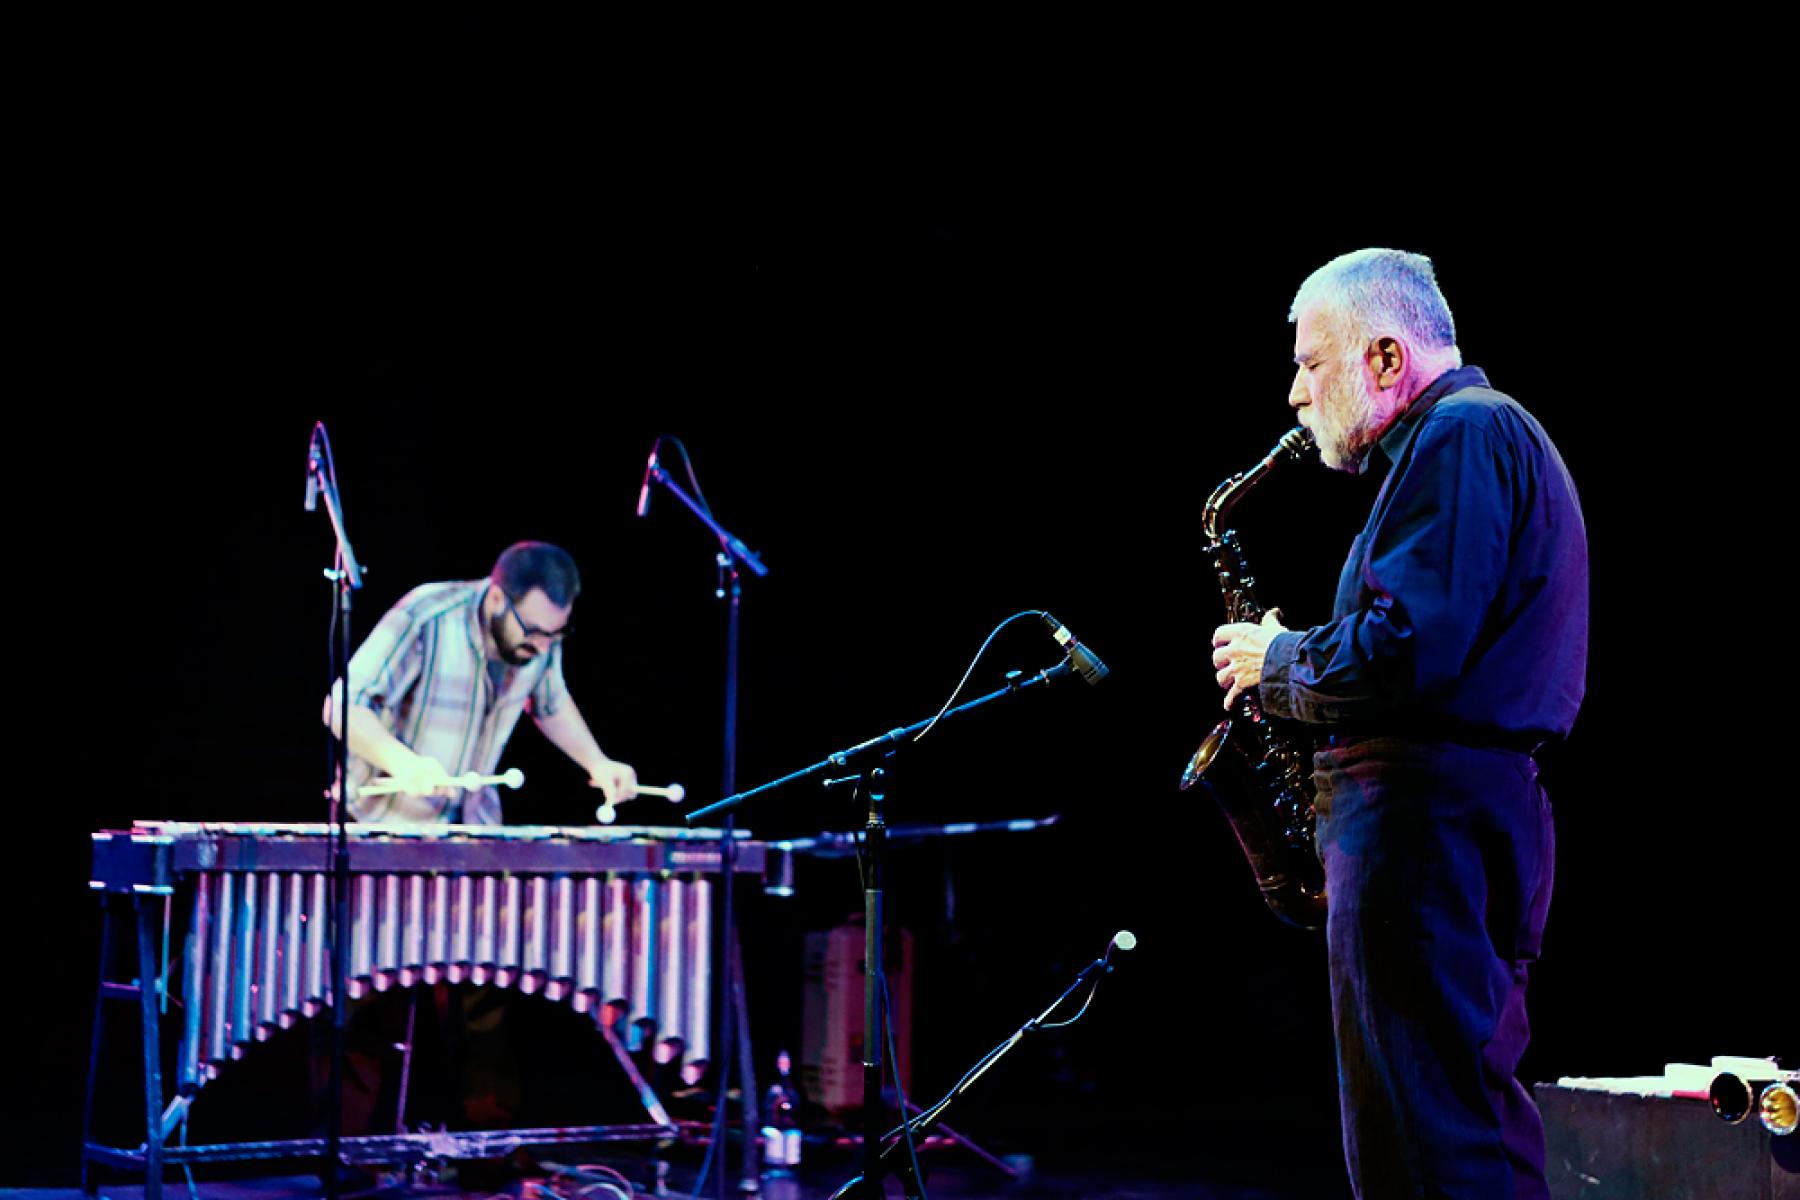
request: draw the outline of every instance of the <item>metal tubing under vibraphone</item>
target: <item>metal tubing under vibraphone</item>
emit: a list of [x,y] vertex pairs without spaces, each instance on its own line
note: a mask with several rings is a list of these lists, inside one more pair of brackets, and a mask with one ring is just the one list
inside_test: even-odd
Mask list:
[[522,993],[529,995],[541,990],[546,980],[550,921],[548,879],[540,874],[529,877],[522,889],[525,897],[525,910],[521,917],[523,953],[519,986]]
[[499,943],[495,955],[495,983],[502,987],[510,987],[517,980],[521,959],[523,885],[519,876],[509,875],[500,881]]
[[[488,959],[493,983],[562,1002],[589,1013],[622,992],[635,1013],[655,1019],[660,1037],[680,1036],[692,1058],[710,1054],[712,885],[706,878],[486,876],[480,878],[390,874],[355,878],[351,930],[353,995],[445,977],[465,953],[455,942],[471,943],[467,957]],[[184,1032],[195,1048],[180,1057],[183,1082],[214,1077],[219,1063],[242,1056],[244,1047],[323,1007],[325,952],[322,923],[309,909],[326,877],[284,873],[207,872],[196,889],[189,937]],[[497,932],[491,951],[470,935],[474,927]],[[195,956],[204,947],[209,959],[196,971]],[[210,989],[194,1004],[196,985]]]
[[476,929],[474,958],[469,976],[476,985],[489,982],[491,967],[497,956],[499,891],[499,880],[491,875],[480,876],[474,921]]
[[199,1086],[201,1079],[198,1065],[202,1055],[203,1014],[206,1006],[204,985],[208,977],[204,968],[210,951],[209,939],[212,905],[212,891],[204,874],[196,880],[192,913],[187,934],[186,960],[183,983],[182,1033],[177,1058],[177,1087],[186,1093]]
[[378,891],[376,926],[376,954],[372,982],[376,991],[384,992],[392,986],[400,957],[401,894],[402,876],[395,874],[381,875]]
[[411,874],[403,877],[401,906],[399,916],[401,925],[400,954],[396,977],[399,986],[411,988],[422,978],[425,950],[427,915],[425,911],[426,881],[423,875]]
[[683,1036],[686,1028],[684,973],[687,887],[683,879],[670,879],[659,883],[662,903],[656,924],[656,980],[657,1008],[662,1037]]
[[597,1008],[604,998],[598,995],[600,984],[601,938],[604,920],[603,896],[605,892],[602,880],[594,875],[580,879],[575,929],[575,990],[570,1002],[575,1011],[585,1013]]
[[425,964],[423,974],[424,982],[434,985],[442,978],[448,966],[449,927],[451,916],[451,878],[440,874],[432,876],[428,882],[429,890]]
[[476,882],[472,876],[460,875],[454,879],[453,910],[451,939],[446,968],[446,979],[452,983],[460,983],[468,972],[473,952],[474,906],[477,893]]
[[255,876],[244,872],[239,882],[237,920],[230,954],[231,968],[231,1003],[227,1031],[232,1059],[241,1058],[244,1046],[251,1038],[253,978],[256,966],[255,947],[259,895]]
[[[375,905],[377,878],[371,875],[354,877],[351,899],[350,932],[350,960],[346,990],[350,998],[355,999],[364,994],[374,971]],[[330,950],[329,945],[326,952],[329,958]]]
[[308,876],[307,886],[305,974],[305,990],[301,1004],[301,1012],[308,1017],[314,1016],[326,1005],[331,1003],[329,980],[325,965],[328,893],[328,876],[322,872]]
[[606,878],[602,924],[602,964],[600,990],[602,1003],[623,998],[629,1002],[629,963],[632,946],[630,883],[625,876],[614,874]]
[[[607,1000],[623,997],[635,1016],[653,1019],[660,1037],[680,1037],[692,1058],[710,1057],[712,884],[701,869],[583,871],[575,859],[565,870],[554,846],[535,841],[507,849],[551,854],[544,870],[438,870],[412,850],[436,847],[426,838],[379,843],[403,868],[354,871],[350,925],[350,996],[428,981],[488,980],[596,1014]],[[251,1045],[329,1006],[328,873],[284,855],[279,838],[252,855],[234,856],[229,839],[202,860],[223,866],[193,871],[182,988],[181,1044],[175,1065],[177,1085],[189,1096]]]
[[278,1027],[282,904],[284,879],[282,873],[272,871],[264,882],[262,919],[257,959],[255,1034],[258,1041],[266,1040]]
[[544,992],[546,1000],[559,1001],[570,995],[574,974],[575,911],[576,880],[566,876],[557,876],[551,886],[552,921],[551,925],[548,970]]
[[[627,1069],[631,1060],[596,1013],[604,1002],[622,997],[667,1037],[681,1036],[693,1057],[706,1057],[711,988],[711,881],[723,859],[693,839],[602,835],[590,830],[534,830],[524,834],[454,828],[426,833],[358,828],[351,837],[352,909],[345,936],[353,961],[346,998],[420,981],[488,979],[595,1013],[599,1029]],[[131,832],[95,834],[95,887],[132,895],[138,927],[139,999],[146,1048],[157,1046],[159,978],[148,895],[175,895],[177,882],[190,881],[176,1077],[180,1095],[167,1113],[161,1111],[162,1077],[156,1054],[145,1054],[146,1140],[135,1152],[84,1143],[84,1180],[89,1162],[145,1168],[147,1196],[160,1195],[160,1168],[173,1161],[228,1161],[249,1146],[166,1147],[195,1092],[249,1046],[334,1003],[328,971],[329,881],[319,850],[327,829],[307,826],[206,826],[145,822]],[[663,1132],[668,1122],[653,1094],[640,1087],[641,1096]]]
[[688,966],[686,977],[688,992],[683,1035],[691,1057],[711,1059],[712,1054],[709,1040],[712,980],[711,954],[712,938],[712,883],[703,877],[689,880],[689,906],[686,955]]
[[216,888],[213,910],[206,1010],[205,1062],[217,1064],[228,1058],[227,1021],[230,981],[231,941],[233,932],[235,880],[232,872],[220,872],[202,876],[202,885]]
[[631,881],[629,894],[631,900],[629,921],[631,944],[629,966],[635,968],[628,973],[625,980],[632,1012],[640,1016],[661,1011],[654,985],[657,978],[657,922],[659,909],[657,880],[645,878]]
[[304,960],[306,878],[298,873],[288,873],[287,878],[286,902],[283,910],[281,995],[277,1020],[281,1028],[289,1028],[294,1024],[302,1007],[302,979]]

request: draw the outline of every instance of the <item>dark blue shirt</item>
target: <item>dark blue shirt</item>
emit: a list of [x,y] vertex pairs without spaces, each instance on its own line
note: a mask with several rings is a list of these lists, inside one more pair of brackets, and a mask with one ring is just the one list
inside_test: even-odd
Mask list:
[[1353,544],[1340,581],[1331,624],[1276,635],[1265,656],[1260,702],[1269,715],[1332,726],[1334,734],[1382,734],[1526,748],[1568,735],[1585,686],[1588,610],[1586,538],[1576,490],[1563,462],[1541,425],[1514,400],[1490,389],[1480,368],[1464,367],[1440,375],[1382,436],[1373,450],[1391,464],[1364,530]]

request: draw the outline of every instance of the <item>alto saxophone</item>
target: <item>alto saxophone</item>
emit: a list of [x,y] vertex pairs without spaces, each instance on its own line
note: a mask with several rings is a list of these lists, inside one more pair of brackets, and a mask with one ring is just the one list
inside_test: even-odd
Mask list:
[[[1316,852],[1311,740],[1265,716],[1254,688],[1239,696],[1229,715],[1207,735],[1187,765],[1179,785],[1185,791],[1206,776],[1227,749],[1237,768],[1228,778],[1209,780],[1209,788],[1226,816],[1250,864],[1266,904],[1277,917],[1298,928],[1323,928],[1326,906],[1323,869]],[[1246,492],[1282,462],[1299,460],[1316,445],[1309,430],[1298,426],[1283,436],[1273,450],[1250,470],[1230,477],[1213,492],[1202,513],[1206,550],[1218,574],[1228,622],[1260,623],[1266,612],[1253,595],[1254,579],[1248,572],[1235,530],[1221,529],[1229,513]]]

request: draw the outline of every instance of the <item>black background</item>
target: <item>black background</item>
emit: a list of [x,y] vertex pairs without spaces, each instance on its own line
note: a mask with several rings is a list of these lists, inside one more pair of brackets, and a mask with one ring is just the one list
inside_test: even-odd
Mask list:
[[[1294,1123],[1304,1155],[1335,1155],[1332,1059],[1320,940],[1281,928],[1261,907],[1225,822],[1174,782],[1219,707],[1206,656],[1220,601],[1197,531],[1204,496],[1288,429],[1292,290],[1320,262],[1361,245],[1397,245],[1433,256],[1468,358],[1540,416],[1582,488],[1593,572],[1589,695],[1572,740],[1545,759],[1560,837],[1556,894],[1524,1077],[1644,1073],[1721,1054],[1796,1054],[1793,1017],[1761,989],[1793,968],[1776,916],[1797,841],[1783,763],[1788,441],[1789,243],[1728,103],[1708,118],[1725,136],[1703,164],[1676,149],[1681,98],[1596,95],[1548,117],[1497,111],[1430,124],[1316,107],[1292,120],[1175,64],[1110,61],[1115,88],[1052,71],[1024,83],[950,87],[924,67],[853,103],[854,55],[815,88],[774,67],[724,79],[664,51],[625,82],[628,42],[486,19],[389,20],[364,30],[248,31],[232,51],[133,55],[129,86],[49,89],[43,102],[75,135],[47,137],[29,252],[44,268],[21,327],[49,367],[24,396],[33,469],[18,490],[14,680],[35,715],[22,750],[16,951],[27,969],[7,992],[17,1078],[36,1081],[4,1158],[56,1171],[74,1164],[98,919],[87,887],[87,832],[139,819],[318,820],[331,530],[300,507],[308,430],[327,424],[354,546],[371,571],[354,616],[360,630],[418,581],[479,576],[508,542],[541,537],[572,549],[586,577],[566,673],[604,747],[700,802],[719,795],[725,624],[709,536],[666,492],[632,516],[645,456],[659,433],[683,438],[715,515],[771,566],[744,586],[739,782],[747,787],[937,710],[992,627],[1020,609],[1051,609],[1114,668],[1099,689],[1065,685],[942,727],[900,763],[888,815],[893,824],[1061,815],[1048,831],[936,840],[893,853],[890,915],[917,937],[915,1086],[930,1093],[1044,1004],[1121,927],[1142,943],[1079,1027],[1010,1061],[961,1124],[1033,1150],[1030,1121],[1102,1122],[1162,1147],[1182,1128]],[[1309,466],[1272,479],[1237,514],[1263,599],[1302,625],[1321,619],[1372,486]],[[744,900],[754,1034],[762,1064],[799,1036],[799,938],[859,908],[851,865],[804,862],[795,901]],[[531,780],[507,805],[513,821],[582,823],[593,801],[575,769],[524,728],[505,757]],[[741,811],[745,826],[772,837],[849,827],[848,806],[800,785]],[[1020,621],[999,636],[970,686],[1057,661],[1041,627]],[[565,38],[608,45],[588,62]]]

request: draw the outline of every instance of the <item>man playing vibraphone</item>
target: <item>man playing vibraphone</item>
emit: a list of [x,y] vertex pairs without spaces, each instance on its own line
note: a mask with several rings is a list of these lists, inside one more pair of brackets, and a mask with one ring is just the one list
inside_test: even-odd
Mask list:
[[[581,580],[572,555],[548,542],[524,541],[506,548],[486,579],[420,584],[382,616],[349,663],[349,811],[358,822],[498,824],[504,819],[496,786],[459,787],[463,775],[492,776],[521,714],[528,712],[545,736],[579,766],[612,805],[637,795],[636,771],[604,754],[565,685],[561,658]],[[519,1066],[504,1025],[504,992],[483,985],[462,993],[457,1006],[441,988],[430,998],[461,1076],[463,1117],[475,1125],[506,1125],[522,1104]],[[403,1039],[407,1046],[432,1044],[395,1006],[377,1005],[359,1019],[351,1057],[362,1059],[352,1077],[363,1122],[391,1102],[397,1072],[382,1068],[383,1051]],[[325,704],[324,719],[335,730],[341,683]]]
[[[350,812],[359,821],[500,824],[500,799],[493,784],[470,790],[453,785],[453,775],[492,775],[521,714],[527,710],[546,737],[584,770],[612,805],[637,795],[635,769],[604,754],[570,695],[563,678],[562,653],[581,579],[572,556],[554,545],[526,540],[504,550],[487,579],[424,584],[412,590],[382,617],[349,663]],[[359,789],[377,775],[389,776],[399,791],[364,796]],[[324,717],[336,729],[336,708],[328,697]]]

